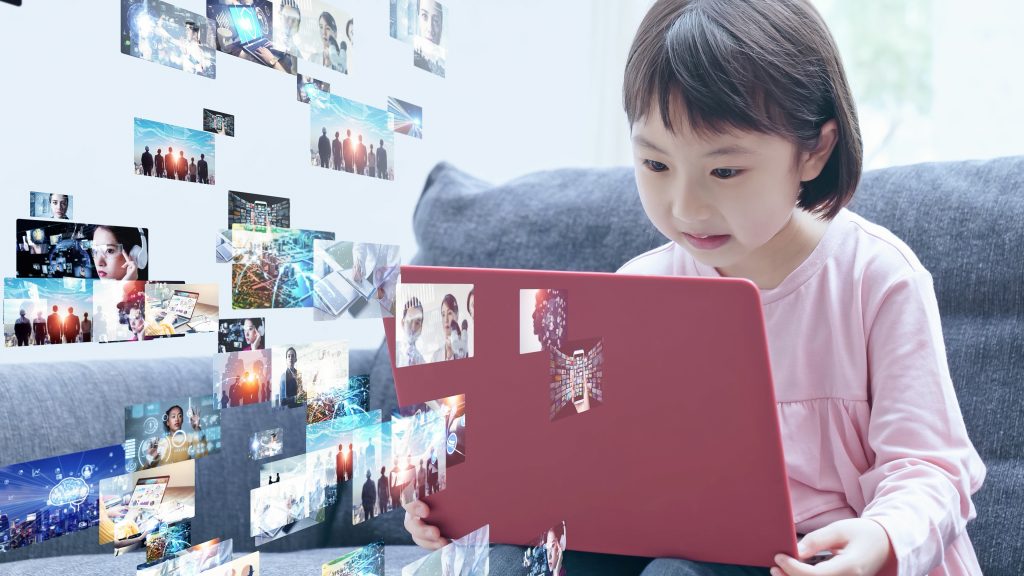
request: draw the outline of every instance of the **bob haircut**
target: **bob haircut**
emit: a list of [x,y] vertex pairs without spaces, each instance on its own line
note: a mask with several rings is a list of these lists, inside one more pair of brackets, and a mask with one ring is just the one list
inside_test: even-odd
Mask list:
[[630,126],[645,118],[657,103],[664,126],[674,134],[672,105],[681,106],[691,130],[699,136],[719,135],[734,131],[755,132],[780,136],[794,143],[800,152],[814,149],[823,123],[835,118],[838,136],[836,144],[819,177],[802,183],[797,206],[830,220],[851,200],[860,178],[862,167],[862,144],[855,107],[836,45],[819,13],[805,0],[657,0],[645,16],[631,46],[624,73],[623,104]]

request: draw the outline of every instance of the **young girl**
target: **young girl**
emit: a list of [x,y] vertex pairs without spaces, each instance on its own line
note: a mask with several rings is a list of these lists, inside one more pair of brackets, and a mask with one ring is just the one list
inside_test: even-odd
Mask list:
[[[625,70],[624,100],[635,156],[636,182],[647,216],[671,242],[625,263],[621,273],[748,278],[760,287],[799,548],[799,559],[777,554],[772,575],[976,575],[982,573],[964,526],[976,513],[970,496],[981,486],[986,471],[967,435],[948,371],[938,310],[930,274],[902,240],[846,209],[861,173],[861,142],[853,103],[834,40],[808,0],[658,0],[639,27]],[[642,569],[644,576],[765,573],[762,569],[659,558]],[[420,546],[435,547],[446,542],[429,522],[428,507],[418,502],[408,508],[406,526]],[[606,561],[607,568],[580,573],[636,574],[640,569]],[[821,551],[833,551],[833,558],[815,565],[803,562]],[[491,568],[504,563],[505,547],[496,547]],[[566,556],[567,570],[575,571],[574,556]]]

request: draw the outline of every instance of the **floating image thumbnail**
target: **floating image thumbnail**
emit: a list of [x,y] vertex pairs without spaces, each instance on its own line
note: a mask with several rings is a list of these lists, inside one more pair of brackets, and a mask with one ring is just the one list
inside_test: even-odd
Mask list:
[[322,576],[349,576],[384,575],[384,566],[385,558],[383,541],[368,544],[327,563],[322,566]]
[[256,226],[267,226],[285,228],[290,227],[290,199],[286,198],[247,193],[235,191],[228,191],[228,228],[235,224],[244,224]]
[[138,175],[150,176],[204,184],[215,184],[215,138],[213,134],[202,131],[140,118],[134,118],[134,173]]
[[92,280],[68,278],[36,279],[6,278],[4,282],[4,327],[6,347],[51,345],[85,342],[87,324],[83,327],[87,315],[93,316],[93,303]]
[[154,62],[190,73],[212,78],[216,77],[215,43],[206,17],[183,9],[161,0],[121,0],[121,53]]
[[600,406],[603,402],[603,340],[599,338],[567,342],[564,347],[550,350],[550,382],[549,386],[551,403],[550,412],[551,420],[557,420],[570,415],[581,413]]
[[275,47],[301,60],[345,74],[349,72],[354,44],[354,22],[351,16],[330,3],[313,0],[304,0],[297,2],[274,0],[277,7],[273,17],[273,38]]
[[249,456],[250,460],[260,460],[280,455],[283,451],[283,443],[284,433],[283,428],[275,428],[254,433],[251,438],[249,444]]
[[401,367],[437,362],[464,359],[473,357],[473,305],[474,287],[470,284],[439,285],[399,283],[397,289],[396,313],[400,322],[396,330],[396,366]]
[[235,123],[234,115],[203,108],[203,130],[209,132],[230,137],[234,137]]
[[394,180],[394,132],[390,130],[387,111],[328,93],[321,93],[322,97],[310,101],[311,118],[309,147],[312,166],[388,180]]
[[269,0],[254,0],[245,5],[235,4],[222,4],[207,0],[207,14],[211,35],[216,38],[216,50],[255,63],[289,74],[295,74],[297,70],[297,59],[275,44],[272,39],[273,31],[272,26],[274,18],[273,7]]
[[333,320],[345,317],[362,318],[394,317],[395,296],[400,274],[400,245],[365,243],[361,242],[317,240],[314,244],[314,275],[317,279],[314,289],[314,319],[318,321]]
[[565,345],[568,333],[568,294],[567,290],[549,289],[521,289],[520,294],[520,354],[560,348]]
[[221,451],[220,409],[210,394],[173,400],[125,406],[125,449],[127,460],[125,466],[128,471],[144,470],[206,456]]
[[221,408],[234,407],[259,403],[269,402],[271,398],[272,357],[270,349],[217,354],[213,359],[214,395]]
[[218,333],[218,348],[221,353],[242,351],[261,350],[265,348],[265,319],[261,317],[253,317],[241,319],[220,319]]
[[421,107],[415,105],[396,98],[388,97],[389,127],[395,132],[418,138],[422,138],[422,116],[423,112]]
[[73,196],[68,194],[61,194],[37,192],[30,192],[30,216],[33,218],[43,218],[65,220],[73,219]]
[[100,524],[99,483],[103,480],[124,474],[125,454],[120,444],[102,448],[0,467],[0,500],[3,504],[2,514],[6,524],[0,532],[0,553],[6,552],[96,526]]
[[148,262],[148,229],[144,228],[76,223],[60,221],[17,219],[16,224],[17,247],[16,262],[18,276],[26,278],[93,278],[105,280],[147,280],[149,272]]
[[282,308],[313,307],[313,290],[316,279],[313,273],[313,244],[316,239],[333,240],[335,233],[234,224],[232,232],[234,258],[232,266],[232,307],[237,309]]

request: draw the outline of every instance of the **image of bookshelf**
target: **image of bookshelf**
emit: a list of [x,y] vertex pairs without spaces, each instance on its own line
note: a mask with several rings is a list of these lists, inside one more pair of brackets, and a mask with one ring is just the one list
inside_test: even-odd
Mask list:
[[600,338],[568,342],[565,346],[550,350],[549,374],[550,378],[549,387],[551,403],[550,416],[553,421],[572,414],[582,413],[600,405],[603,400],[603,342]]

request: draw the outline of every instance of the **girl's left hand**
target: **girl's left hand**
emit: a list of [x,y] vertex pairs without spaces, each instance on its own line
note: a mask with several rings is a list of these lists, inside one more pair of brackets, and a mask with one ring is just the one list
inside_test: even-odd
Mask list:
[[[771,568],[771,576],[843,576],[847,575],[872,576],[878,573],[885,565],[890,556],[891,547],[887,533],[879,523],[869,519],[855,518],[835,522],[806,535],[798,544],[799,561],[785,554],[777,554],[774,559],[777,565]],[[822,551],[831,551],[835,554],[828,560],[815,565],[806,564],[799,560],[805,560]]]

